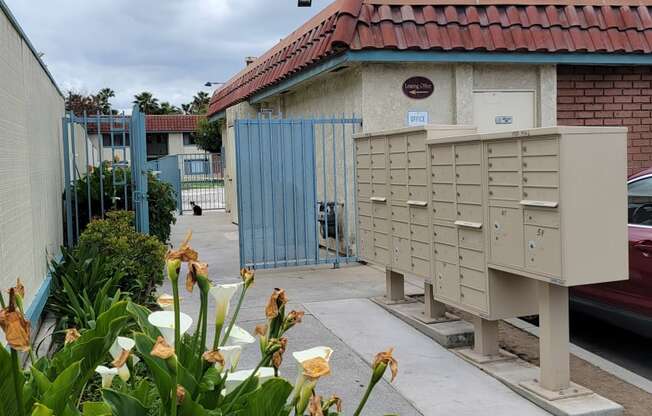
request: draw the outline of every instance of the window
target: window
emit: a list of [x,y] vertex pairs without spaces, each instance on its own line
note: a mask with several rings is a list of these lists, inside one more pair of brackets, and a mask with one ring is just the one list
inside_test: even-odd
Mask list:
[[148,160],[156,159],[163,156],[167,156],[169,152],[168,145],[168,133],[146,133],[147,156]]
[[185,132],[187,133],[183,133],[183,145],[185,146],[189,146],[196,145],[196,138],[195,133],[191,133]]
[[652,226],[652,177],[647,177],[642,179],[629,183],[628,188],[628,223],[640,225]]
[[[111,133],[102,133],[102,147],[111,147]],[[113,133],[113,142],[115,146],[123,146],[123,134],[121,133]],[[130,138],[128,133],[124,133],[124,137],[126,140],[126,146],[130,146]]]
[[204,175],[209,173],[209,164],[208,159],[191,159],[187,160],[184,160],[184,175]]

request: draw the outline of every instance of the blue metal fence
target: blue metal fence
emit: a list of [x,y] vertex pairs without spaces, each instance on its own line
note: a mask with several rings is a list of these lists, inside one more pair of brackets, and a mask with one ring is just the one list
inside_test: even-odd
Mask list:
[[268,268],[318,264],[338,264],[357,260],[355,253],[356,242],[353,189],[354,175],[349,172],[353,165],[352,152],[352,135],[361,124],[361,120],[354,118],[330,118],[326,119],[259,119],[235,120],[240,252],[241,267]]
[[177,202],[176,207],[179,214],[183,215],[182,201],[181,173],[179,167],[178,155],[170,155],[147,162],[147,169],[153,173],[156,177],[159,180],[170,184],[174,190]]

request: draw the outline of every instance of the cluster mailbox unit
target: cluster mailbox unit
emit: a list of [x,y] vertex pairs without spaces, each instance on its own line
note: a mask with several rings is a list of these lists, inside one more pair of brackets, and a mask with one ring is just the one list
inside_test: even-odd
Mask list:
[[434,299],[439,303],[453,306],[475,315],[476,334],[473,354],[477,358],[498,356],[497,320],[517,316],[540,314],[541,378],[523,386],[549,399],[569,395],[568,334],[568,287],[627,279],[626,166],[626,128],[552,127],[495,133],[478,134],[473,126],[431,125],[355,135],[357,213],[361,258],[386,267],[389,301],[403,298],[403,273],[409,273],[431,281]]

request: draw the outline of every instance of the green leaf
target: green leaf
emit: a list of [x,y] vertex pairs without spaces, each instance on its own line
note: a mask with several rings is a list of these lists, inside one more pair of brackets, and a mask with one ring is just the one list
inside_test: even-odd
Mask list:
[[39,397],[49,390],[51,386],[51,382],[44,373],[43,373],[33,366],[30,371],[31,371],[33,383],[37,390],[35,393]]
[[172,387],[172,377],[165,361],[150,354],[155,342],[149,337],[142,333],[137,333],[134,337],[136,348],[142,357],[150,372],[153,380],[158,390],[164,406],[167,406],[170,400],[170,394]]
[[80,366],[81,362],[76,362],[63,371],[51,384],[49,389],[46,391],[41,400],[42,403],[52,409],[54,413],[58,415],[62,414],[65,407],[68,402],[76,381],[79,377],[80,371]]
[[111,416],[111,409],[106,403],[102,402],[85,402],[82,407],[83,411],[83,416]]
[[31,416],[52,416],[55,414],[52,410],[40,403],[37,403],[34,407],[33,412],[32,410]]
[[215,390],[215,386],[220,384],[222,379],[220,372],[213,365],[207,369],[199,383],[199,389],[203,392]]
[[161,335],[160,331],[154,326],[149,323],[148,317],[152,312],[147,308],[132,302],[127,305],[127,311],[137,323],[138,325],[145,334],[154,340],[156,340],[158,336],[162,336]]
[[273,378],[266,382],[258,389],[248,395],[243,413],[244,415],[259,416],[277,416],[283,409],[293,389],[291,384],[285,380],[280,378]]
[[[0,407],[0,415],[5,416],[14,416],[18,414],[18,409],[16,405],[16,398],[14,386],[12,367],[12,359],[8,350],[3,347],[0,347],[0,396],[2,399],[2,403]],[[24,378],[21,372],[18,376],[20,384],[24,385]]]
[[109,389],[103,389],[102,394],[104,399],[111,409],[113,416],[125,416],[146,415],[148,411],[137,399],[122,393]]

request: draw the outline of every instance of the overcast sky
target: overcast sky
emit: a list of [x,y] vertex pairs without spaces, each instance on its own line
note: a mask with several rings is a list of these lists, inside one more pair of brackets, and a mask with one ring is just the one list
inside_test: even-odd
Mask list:
[[332,1],[314,0],[312,8],[297,8],[297,0],[5,0],[37,50],[45,54],[43,58],[62,90],[72,89],[92,94],[104,86],[115,90],[117,96],[111,101],[115,109],[130,109],[134,94],[147,89],[162,101],[169,101],[178,106],[189,101],[198,90],[213,91],[203,86],[206,81],[226,81],[243,67],[245,56],[259,56]]

